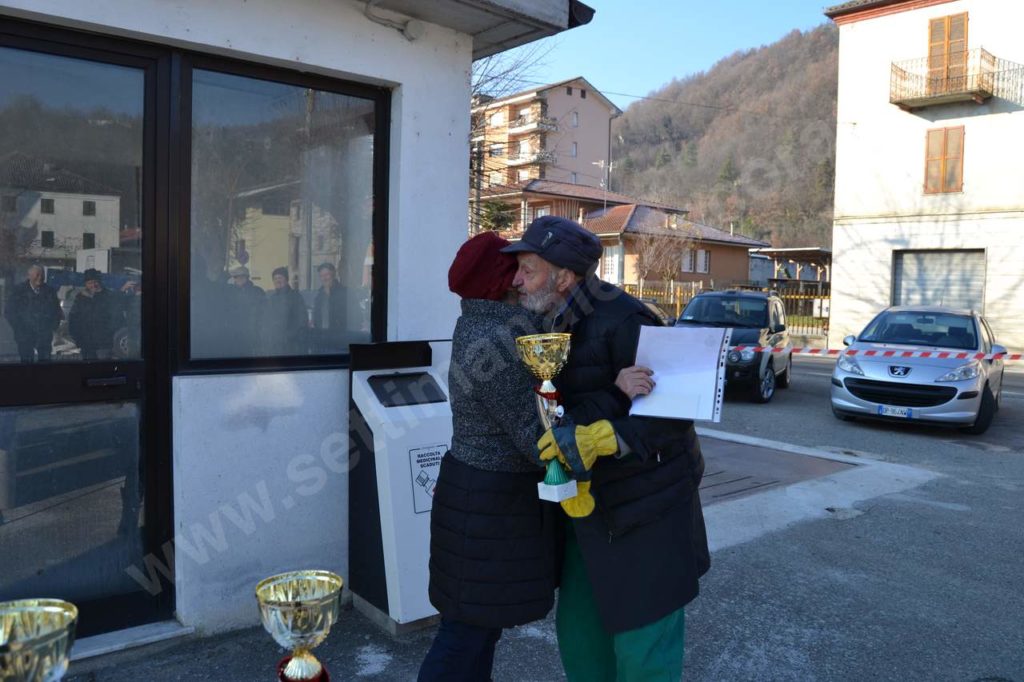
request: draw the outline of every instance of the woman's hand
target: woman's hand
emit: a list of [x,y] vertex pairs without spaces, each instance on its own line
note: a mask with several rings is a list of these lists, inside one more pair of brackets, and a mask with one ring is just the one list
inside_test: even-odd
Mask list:
[[619,373],[615,381],[615,385],[632,400],[639,395],[649,395],[656,385],[653,379],[653,371],[647,367],[639,366],[632,366],[622,369]]

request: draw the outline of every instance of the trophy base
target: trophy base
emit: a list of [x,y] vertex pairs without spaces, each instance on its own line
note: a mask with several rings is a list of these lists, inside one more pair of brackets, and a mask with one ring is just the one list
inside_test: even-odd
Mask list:
[[312,680],[295,680],[285,676],[284,670],[291,660],[292,656],[286,656],[279,661],[277,668],[279,682],[330,682],[330,677],[326,667],[323,667],[320,675]]
[[565,500],[573,498],[577,495],[577,485],[575,480],[571,480],[566,483],[556,485],[552,485],[541,482],[538,483],[538,495],[540,499],[552,502],[561,502]]

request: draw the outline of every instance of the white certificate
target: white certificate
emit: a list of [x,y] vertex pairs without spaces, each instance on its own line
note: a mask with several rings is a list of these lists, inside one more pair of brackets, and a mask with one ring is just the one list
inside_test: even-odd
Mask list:
[[724,328],[673,327],[669,328],[643,326],[640,333],[636,363],[654,370],[655,387],[650,395],[637,397],[632,402],[631,415],[680,419],[720,421],[724,385],[726,356],[732,330]]

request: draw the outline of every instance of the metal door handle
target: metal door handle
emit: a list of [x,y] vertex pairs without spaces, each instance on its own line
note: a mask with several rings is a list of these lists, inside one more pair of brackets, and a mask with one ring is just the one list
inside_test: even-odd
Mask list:
[[110,377],[94,378],[86,379],[84,384],[88,387],[93,388],[105,387],[122,386],[127,384],[127,376],[112,376]]

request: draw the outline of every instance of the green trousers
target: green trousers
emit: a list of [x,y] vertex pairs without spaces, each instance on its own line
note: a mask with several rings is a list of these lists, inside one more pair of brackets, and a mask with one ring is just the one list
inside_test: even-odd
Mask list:
[[677,682],[681,681],[684,654],[685,612],[682,608],[659,620],[636,629],[614,634],[608,633],[602,626],[581,553],[575,535],[570,527],[568,534],[556,616],[556,625],[560,655],[568,682]]

